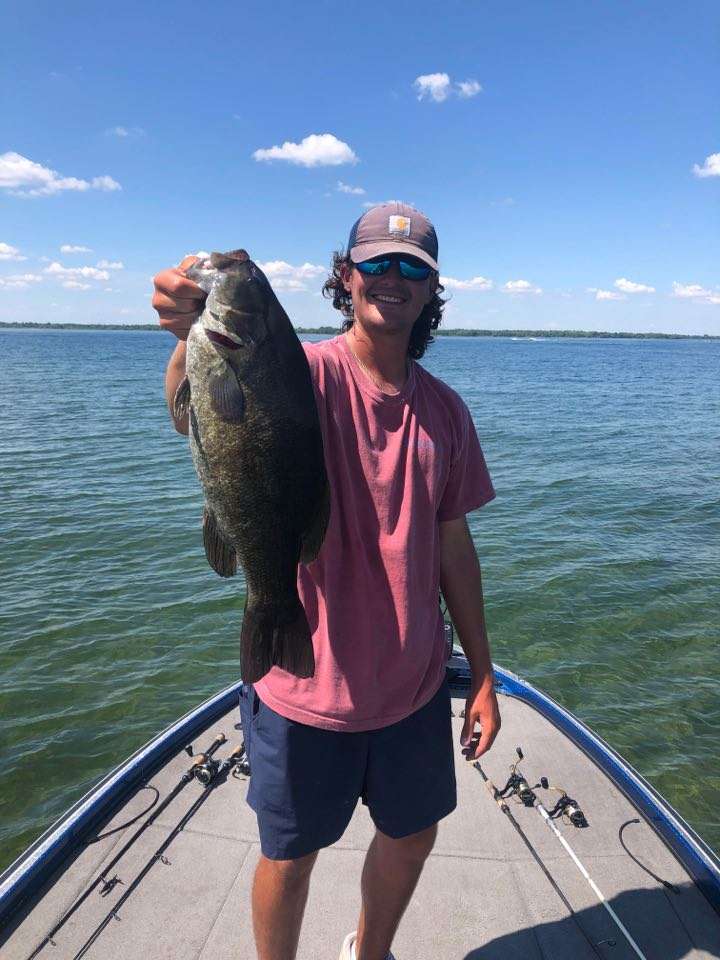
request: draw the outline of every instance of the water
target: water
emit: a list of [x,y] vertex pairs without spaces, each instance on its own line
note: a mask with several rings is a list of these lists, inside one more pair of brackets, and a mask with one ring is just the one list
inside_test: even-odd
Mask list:
[[[488,623],[494,659],[535,683],[578,715],[636,766],[716,850],[720,848],[719,790],[720,674],[718,639],[720,584],[720,343],[699,341],[447,339],[432,346],[424,364],[460,391],[473,413],[499,498],[473,516],[470,523],[483,568]],[[0,534],[0,667],[2,671],[0,868],[4,867],[106,772],[191,707],[237,679],[241,583],[218,579],[205,562],[200,535],[201,496],[184,439],[173,432],[165,409],[162,380],[172,341],[161,332],[5,331],[0,333],[0,497],[4,508]]]

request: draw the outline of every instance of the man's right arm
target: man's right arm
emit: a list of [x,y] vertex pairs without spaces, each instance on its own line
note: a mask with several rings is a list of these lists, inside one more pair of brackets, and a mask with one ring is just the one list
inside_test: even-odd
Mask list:
[[173,410],[173,401],[177,387],[185,375],[186,353],[186,341],[192,324],[202,311],[206,295],[203,290],[187,278],[184,271],[199,258],[193,256],[185,258],[177,268],[172,268],[161,272],[154,277],[155,290],[151,304],[158,313],[160,326],[170,331],[179,340],[167,364],[165,379],[165,393],[167,405],[176,430],[180,433],[187,435],[189,431],[188,415],[176,419]]

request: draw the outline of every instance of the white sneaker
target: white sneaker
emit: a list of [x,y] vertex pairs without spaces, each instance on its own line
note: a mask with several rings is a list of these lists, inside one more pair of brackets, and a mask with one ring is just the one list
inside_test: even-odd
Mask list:
[[343,942],[339,960],[353,960],[354,951],[353,950],[353,945],[356,938],[356,931],[347,935]]
[[[339,960],[357,960],[355,953],[354,946],[356,940],[357,932],[355,931],[347,935],[343,943],[340,955]],[[386,960],[396,960],[390,951],[387,955]]]

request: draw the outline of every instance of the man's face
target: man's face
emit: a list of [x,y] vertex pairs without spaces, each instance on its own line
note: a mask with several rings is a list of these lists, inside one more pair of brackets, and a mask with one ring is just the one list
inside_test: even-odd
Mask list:
[[431,273],[429,277],[421,281],[409,280],[401,276],[397,262],[393,260],[387,272],[379,276],[366,275],[353,267],[343,274],[344,289],[351,294],[355,321],[369,331],[396,333],[409,332],[425,306],[433,297],[437,284],[436,274]]

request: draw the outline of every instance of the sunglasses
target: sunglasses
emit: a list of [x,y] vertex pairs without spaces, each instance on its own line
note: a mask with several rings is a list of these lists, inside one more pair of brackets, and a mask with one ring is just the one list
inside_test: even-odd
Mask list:
[[397,262],[400,273],[403,278],[415,281],[426,280],[432,271],[430,266],[415,258],[405,255],[392,254],[378,257],[353,264],[362,274],[372,276],[380,276],[388,271],[392,262]]

